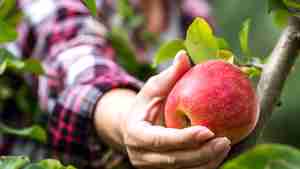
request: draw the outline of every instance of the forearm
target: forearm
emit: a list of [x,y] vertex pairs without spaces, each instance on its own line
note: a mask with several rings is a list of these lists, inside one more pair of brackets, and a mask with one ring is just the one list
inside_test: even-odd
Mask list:
[[94,121],[97,133],[105,142],[123,151],[123,147],[121,128],[121,122],[123,118],[127,116],[128,110],[129,110],[136,95],[134,91],[127,89],[115,89],[108,92],[99,100],[97,105],[95,111]]

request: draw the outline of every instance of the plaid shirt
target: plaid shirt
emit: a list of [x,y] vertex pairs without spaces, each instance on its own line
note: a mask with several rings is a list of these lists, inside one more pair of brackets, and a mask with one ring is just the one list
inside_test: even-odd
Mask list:
[[[36,78],[32,78],[30,82],[37,91],[40,105],[45,112],[48,112],[48,145],[38,145],[27,140],[23,140],[19,139],[14,141],[15,146],[11,146],[10,154],[28,154],[36,159],[48,157],[54,158],[58,158],[64,162],[73,164],[79,168],[98,168],[104,167],[108,168],[112,167],[104,164],[111,160],[113,166],[126,158],[107,148],[95,134],[93,126],[93,113],[96,103],[104,93],[114,88],[129,88],[137,91],[142,84],[115,63],[115,52],[109,43],[105,38],[106,29],[109,24],[104,21],[97,22],[91,18],[89,13],[84,5],[78,0],[19,0],[18,4],[25,14],[26,20],[19,27],[19,38],[17,42],[9,47],[21,56],[28,56],[40,59],[47,75]],[[204,16],[208,17],[209,7],[205,1],[187,0],[182,2],[182,23],[188,24],[194,16]],[[114,13],[113,0],[98,0],[97,3],[99,13],[106,18],[106,21],[111,19]],[[115,154],[112,158],[107,156],[107,154]],[[136,5],[139,1],[135,0],[131,2]]]

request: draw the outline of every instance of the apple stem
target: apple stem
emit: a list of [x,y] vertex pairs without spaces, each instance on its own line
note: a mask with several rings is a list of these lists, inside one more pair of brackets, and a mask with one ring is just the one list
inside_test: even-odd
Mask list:
[[191,122],[190,118],[186,115],[184,114],[183,116],[184,120],[183,124],[184,128],[186,127],[190,127],[191,126]]
[[273,50],[268,61],[264,67],[257,89],[259,104],[260,116],[256,127],[254,131],[244,141],[233,147],[232,151],[228,159],[230,159],[256,145],[261,141],[261,136],[266,125],[270,119],[273,111],[276,105],[280,98],[283,87],[288,75],[292,69],[296,61],[299,49],[300,49],[300,18],[293,16],[289,18],[288,25],[281,34],[280,38],[276,46]]

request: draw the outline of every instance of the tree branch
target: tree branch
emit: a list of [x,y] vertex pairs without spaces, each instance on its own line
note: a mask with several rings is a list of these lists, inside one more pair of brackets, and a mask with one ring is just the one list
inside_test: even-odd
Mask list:
[[300,47],[300,18],[294,17],[290,17],[288,25],[282,33],[280,38],[269,59],[267,63],[264,67],[262,75],[258,85],[257,92],[260,105],[259,107],[260,113],[260,117],[258,121],[257,125],[254,131],[247,139],[233,148],[230,158],[231,158],[239,154],[252,147],[259,142],[263,131],[266,125],[269,121],[271,117],[272,113],[278,102],[285,82],[290,71],[295,63]]

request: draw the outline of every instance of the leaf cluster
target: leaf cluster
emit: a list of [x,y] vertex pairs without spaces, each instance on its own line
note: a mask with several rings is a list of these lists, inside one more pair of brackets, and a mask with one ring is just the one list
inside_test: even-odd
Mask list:
[[1,156],[0,159],[0,168],[3,169],[77,169],[73,166],[69,165],[65,166],[58,161],[53,159],[47,159],[36,162],[31,162],[29,158],[25,156]]
[[260,58],[253,56],[249,47],[249,33],[251,21],[249,19],[244,22],[241,30],[239,33],[239,37],[241,49],[243,53],[243,57],[237,57],[234,53],[229,44],[224,38],[218,37],[214,34],[213,30],[209,24],[202,18],[196,18],[193,22],[189,27],[187,31],[185,40],[177,39],[163,44],[157,52],[155,56],[153,65],[156,66],[171,59],[173,59],[178,51],[183,50],[187,51],[187,52],[194,64],[199,64],[209,60],[215,60],[220,59],[244,68],[245,72],[251,77],[255,77],[260,75],[262,68],[262,62]]

